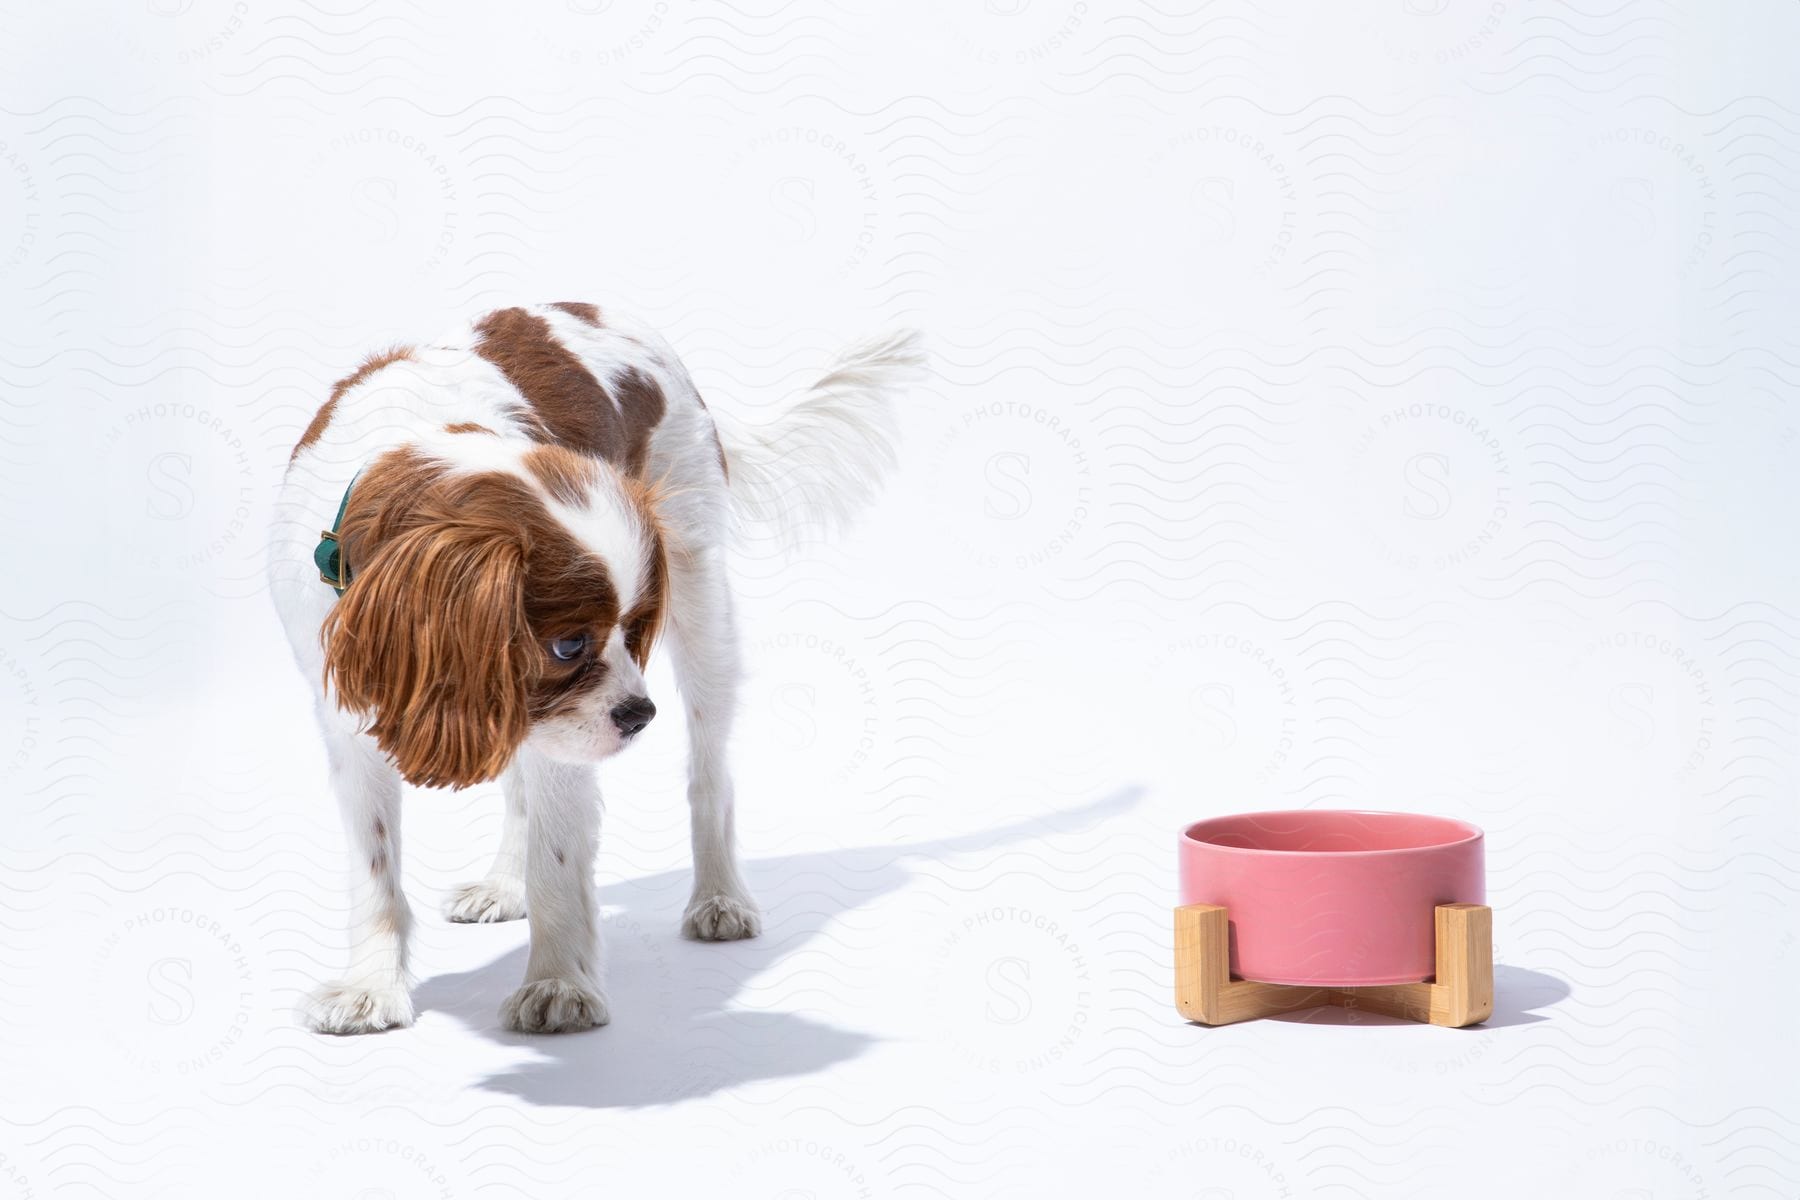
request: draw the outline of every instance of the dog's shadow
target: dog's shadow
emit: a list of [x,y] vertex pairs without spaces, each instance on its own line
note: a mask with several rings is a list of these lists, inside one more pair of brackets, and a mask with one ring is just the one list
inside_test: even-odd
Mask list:
[[[1085,829],[1134,805],[1140,792],[1132,787],[1083,807],[954,838],[747,861],[748,882],[772,920],[760,939],[714,944],[685,941],[676,933],[691,876],[682,869],[602,887],[603,937],[613,1026],[574,1034],[531,1036],[502,1030],[497,1009],[523,977],[527,949],[522,946],[473,971],[438,975],[423,982],[414,993],[419,1010],[443,1012],[501,1043],[535,1051],[540,1059],[478,1081],[481,1088],[512,1094],[535,1104],[607,1108],[671,1103],[754,1081],[810,1074],[859,1055],[878,1038],[795,1013],[740,1006],[737,999],[747,983],[809,943],[832,919],[899,889],[913,876],[909,860],[998,847],[1037,836]],[[808,986],[799,972],[793,990],[801,993]]]

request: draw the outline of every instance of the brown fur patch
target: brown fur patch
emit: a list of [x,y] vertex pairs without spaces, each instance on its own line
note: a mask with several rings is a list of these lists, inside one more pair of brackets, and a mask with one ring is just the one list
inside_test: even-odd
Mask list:
[[641,669],[646,667],[650,653],[660,632],[666,606],[668,579],[665,544],[660,531],[652,529],[650,536],[653,543],[648,563],[648,577],[644,582],[641,595],[632,610],[623,617],[625,647]]
[[474,422],[457,422],[444,426],[445,432],[454,434],[471,433],[479,433],[492,435],[494,431],[488,427]]
[[327,427],[342,396],[378,371],[395,362],[412,360],[412,348],[403,346],[395,346],[386,350],[372,354],[352,373],[335,383],[328,398],[318,409],[290,454],[290,464],[300,451],[315,443]]
[[340,535],[355,577],[324,622],[325,676],[342,708],[371,717],[369,730],[410,783],[461,788],[494,778],[506,766],[534,721],[599,683],[605,672],[592,655],[564,664],[548,653],[549,640],[586,631],[597,654],[620,617],[617,595],[603,563],[581,547],[522,479],[496,472],[455,473],[405,447],[379,456],[355,483]]
[[584,302],[553,302],[548,307],[554,308],[577,318],[595,327],[603,326],[602,312],[595,304]]
[[645,667],[663,623],[667,599],[670,543],[658,513],[664,493],[661,483],[651,484],[636,480],[626,480],[628,493],[644,524],[648,540],[645,577],[634,607],[622,618],[626,648],[640,667]]
[[593,459],[558,445],[547,444],[534,447],[523,456],[523,465],[554,498],[566,504],[578,506],[586,502],[592,488],[599,483],[599,466]]
[[630,474],[641,474],[647,456],[650,437],[667,407],[661,389],[652,379],[632,367],[610,382],[611,395],[574,353],[556,339],[547,321],[518,307],[490,312],[474,326],[480,338],[475,351],[497,367],[526,400],[529,431],[539,442],[558,443],[604,459]]

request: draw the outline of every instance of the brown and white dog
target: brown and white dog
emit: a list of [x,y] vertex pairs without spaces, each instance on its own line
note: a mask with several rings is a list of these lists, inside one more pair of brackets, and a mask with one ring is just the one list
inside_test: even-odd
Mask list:
[[307,1021],[324,1033],[368,1033],[412,1022],[406,950],[411,914],[400,884],[400,784],[464,787],[500,777],[507,807],[501,847],[486,878],[455,890],[444,907],[450,921],[531,920],[525,983],[501,1008],[506,1026],[535,1033],[580,1029],[607,1022],[592,879],[600,803],[592,765],[626,746],[655,714],[642,674],[653,647],[668,645],[687,719],[694,886],[681,929],[690,938],[724,940],[756,936],[762,919],[742,877],[733,841],[733,785],[725,758],[740,668],[724,549],[734,510],[791,531],[849,515],[892,461],[890,395],[921,365],[915,337],[903,333],[855,347],[766,426],[716,425],[673,349],[656,333],[587,303],[561,303],[491,312],[436,344],[387,350],[338,383],[295,447],[279,500],[270,561],[272,591],[302,671],[317,687],[317,714],[352,853],[352,957],[345,977],[312,993]]

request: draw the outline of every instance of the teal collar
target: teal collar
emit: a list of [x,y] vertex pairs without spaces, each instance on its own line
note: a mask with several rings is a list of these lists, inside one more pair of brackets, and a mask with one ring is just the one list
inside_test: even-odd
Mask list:
[[339,530],[342,524],[352,489],[360,473],[360,469],[346,488],[331,529],[321,530],[321,539],[314,551],[313,559],[320,572],[321,580],[331,586],[340,598],[352,581],[349,564],[339,541]]

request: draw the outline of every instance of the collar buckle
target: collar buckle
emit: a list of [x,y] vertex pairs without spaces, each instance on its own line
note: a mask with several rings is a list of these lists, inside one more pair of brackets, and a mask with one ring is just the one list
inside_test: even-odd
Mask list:
[[361,473],[360,469],[345,490],[332,528],[321,530],[321,539],[315,548],[313,556],[321,581],[330,585],[340,598],[351,583],[351,573],[338,531],[343,522],[352,490]]
[[[325,550],[325,543],[331,543],[331,548],[326,554],[316,557],[321,569],[319,575],[321,581],[330,585],[341,594],[348,585],[348,580],[343,577],[344,560],[338,534],[335,530],[321,530],[321,550]],[[336,577],[326,574],[327,565],[336,572]]]

